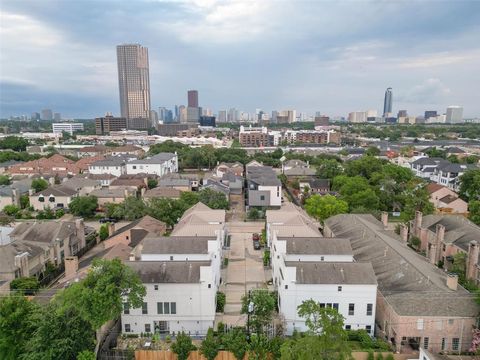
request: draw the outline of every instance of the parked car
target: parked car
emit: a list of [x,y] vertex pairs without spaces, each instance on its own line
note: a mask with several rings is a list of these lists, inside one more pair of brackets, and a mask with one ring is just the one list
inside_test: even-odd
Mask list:
[[118,220],[114,218],[102,218],[98,221],[103,224],[106,223],[116,223]]
[[254,238],[253,242],[253,246],[255,250],[260,250],[261,247],[260,242],[258,239],[256,241]]
[[258,233],[254,233],[252,236],[252,240],[260,240],[260,235]]

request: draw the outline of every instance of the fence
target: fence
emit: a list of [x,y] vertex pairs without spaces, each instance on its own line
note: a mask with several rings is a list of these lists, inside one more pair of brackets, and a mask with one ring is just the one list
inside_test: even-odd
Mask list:
[[[135,360],[177,360],[177,355],[170,351],[166,351],[137,350],[135,353]],[[235,356],[231,353],[227,351],[220,351],[215,359],[216,360],[236,360]],[[188,360],[207,360],[198,350],[196,351],[192,351],[189,355]],[[246,360],[249,358],[245,355],[244,359]]]

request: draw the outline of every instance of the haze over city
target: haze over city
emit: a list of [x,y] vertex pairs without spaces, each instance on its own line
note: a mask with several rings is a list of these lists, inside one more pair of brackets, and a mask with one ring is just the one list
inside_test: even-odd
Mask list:
[[406,108],[410,114],[418,115],[429,109],[443,112],[448,105],[462,105],[465,118],[480,115],[478,85],[480,78],[480,2],[341,2],[233,2],[205,1],[174,2],[154,1],[41,1],[2,1],[0,29],[0,117],[29,113],[44,108],[53,108],[68,117],[93,118],[108,111],[118,115],[120,111],[116,57],[116,45],[124,43],[139,43],[149,48],[151,100],[152,109],[186,103],[186,89],[199,89],[201,105],[216,111],[233,107],[252,112],[257,108],[267,110],[291,108],[312,114],[317,111],[333,116],[345,116],[351,111],[374,109],[382,112],[384,91],[388,86],[394,89],[394,112]]

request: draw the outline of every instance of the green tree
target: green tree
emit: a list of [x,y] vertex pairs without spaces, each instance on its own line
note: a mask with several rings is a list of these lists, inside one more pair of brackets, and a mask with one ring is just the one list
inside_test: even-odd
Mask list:
[[41,310],[41,317],[36,330],[28,343],[28,350],[21,359],[28,360],[55,360],[59,359],[74,360],[77,358],[77,354],[85,350],[93,350],[95,345],[95,333],[90,323],[83,318],[80,311],[73,306],[69,306],[63,309],[58,308],[55,304],[51,303]]
[[218,340],[214,335],[213,329],[209,328],[207,332],[207,336],[206,337],[202,342],[200,348],[200,353],[209,360],[214,360],[219,352],[220,344]]
[[174,353],[178,355],[178,360],[187,360],[190,353],[192,351],[196,350],[196,347],[193,345],[192,340],[189,336],[182,331],[182,332],[177,335],[176,340],[172,345],[171,348]]
[[424,152],[427,156],[431,158],[445,158],[446,156],[446,152],[442,150],[437,149],[436,147],[433,147]]
[[99,237],[101,241],[102,241],[108,238],[110,234],[109,233],[109,228],[108,224],[102,224],[99,229]]
[[247,338],[243,328],[235,328],[223,334],[222,339],[221,338],[224,349],[234,354],[235,358],[238,360],[243,360],[248,346]]
[[158,183],[158,181],[154,178],[148,178],[147,183],[148,189],[152,189],[156,187],[157,187]]
[[186,207],[184,201],[165,198],[153,198],[148,201],[147,207],[147,214],[167,224],[168,227],[172,228],[176,224],[188,207]]
[[260,218],[260,214],[258,209],[253,207],[249,209],[247,217],[252,220],[256,220]]
[[29,196],[28,194],[24,194],[20,196],[20,205],[21,209],[25,209],[30,206],[29,201]]
[[5,175],[0,175],[0,185],[9,185],[11,184],[11,180],[10,180],[9,176]]
[[375,360],[374,356],[374,352],[371,350],[369,350],[367,356],[367,360]]
[[69,208],[72,214],[79,216],[88,218],[94,216],[95,212],[98,207],[98,201],[97,197],[93,196],[81,196],[73,198],[69,205]]
[[473,222],[478,225],[480,225],[480,200],[473,200],[475,201],[470,201],[468,209],[469,209],[469,219]]
[[21,277],[15,279],[11,281],[10,285],[10,289],[18,291],[26,295],[34,295],[40,288],[40,284],[37,278],[35,277]]
[[467,170],[460,178],[460,184],[459,193],[461,198],[467,202],[475,200],[480,200],[480,170]]
[[296,337],[285,342],[281,348],[282,359],[324,359],[331,360],[351,358],[351,351],[348,342],[347,332],[343,329],[344,321],[343,316],[338,313],[336,309],[321,307],[320,304],[312,300],[306,300],[298,308],[298,315],[306,319],[306,324],[309,329],[306,335],[302,337]]
[[16,217],[20,210],[20,208],[15,205],[11,205],[6,205],[3,209],[3,211],[6,215]]
[[203,203],[212,209],[229,209],[229,202],[226,195],[224,193],[210,189],[211,188],[202,189],[199,193],[199,201]]
[[124,219],[128,221],[132,221],[140,218],[147,214],[147,208],[143,200],[137,198],[133,196],[130,196],[125,199],[123,203]]
[[94,352],[93,351],[85,350],[81,352],[80,352],[77,357],[77,360],[96,360],[96,357]]
[[365,155],[370,156],[379,156],[380,154],[380,149],[375,146],[371,146],[367,148],[365,152]]
[[16,136],[8,136],[0,140],[0,149],[10,149],[17,152],[25,151],[27,146],[28,146],[29,142],[24,138]]
[[39,192],[46,189],[49,185],[47,181],[43,179],[39,178],[32,180],[31,187],[35,192]]
[[222,312],[224,311],[224,307],[226,303],[226,297],[225,293],[219,291],[217,292],[216,301],[216,311],[218,312]]
[[84,280],[69,287],[60,295],[58,300],[63,307],[73,307],[79,310],[82,317],[90,323],[94,329],[98,329],[102,325],[109,320],[116,319],[119,317],[123,309],[123,303],[126,302],[131,308],[141,308],[146,291],[139,277],[135,271],[122,263],[119,259],[108,260],[98,259],[94,259],[92,265],[91,269]]
[[22,296],[15,295],[10,296],[4,296],[0,297],[0,358],[3,360],[15,360],[20,358],[22,354],[27,353],[27,343],[34,333],[39,323],[39,306]]
[[337,160],[331,159],[323,159],[325,160],[321,160],[320,164],[317,165],[317,169],[316,172],[317,176],[323,179],[332,179],[337,176],[340,175],[343,171],[343,169],[341,165]]
[[466,254],[462,252],[457,252],[453,257],[453,263],[450,269],[450,272],[455,273],[459,276],[458,277],[459,283],[463,284],[465,282],[466,278],[465,279],[466,271],[466,258],[467,258]]
[[242,304],[241,313],[246,315],[249,311],[249,307],[250,301],[253,305],[253,311],[250,315],[250,324],[255,330],[257,334],[262,333],[265,327],[272,321],[276,306],[276,300],[268,290],[264,289],[257,289],[249,291],[249,294],[242,296]]
[[252,334],[249,345],[249,352],[248,359],[257,360],[268,360],[269,358],[270,346],[270,342],[266,335],[260,334]]
[[386,161],[370,156],[364,156],[359,159],[347,162],[344,164],[345,170],[345,174],[349,176],[360,176],[369,179],[373,173],[381,171],[385,162]]
[[306,200],[305,205],[305,209],[309,215],[323,222],[323,221],[332,216],[339,214],[348,212],[348,203],[331,195],[319,196],[321,195],[313,195]]

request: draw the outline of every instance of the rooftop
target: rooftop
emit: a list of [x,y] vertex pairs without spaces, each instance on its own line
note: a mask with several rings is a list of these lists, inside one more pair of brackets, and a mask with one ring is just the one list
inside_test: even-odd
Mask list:
[[302,209],[289,202],[283,204],[281,208],[277,210],[266,210],[266,221],[270,225],[272,230],[275,231],[278,237],[320,237],[322,236],[319,230],[320,224],[314,220]]
[[247,179],[259,185],[268,186],[281,186],[281,183],[273,169],[271,167],[263,166],[247,166]]
[[191,236],[160,237],[159,237],[152,234],[146,236],[143,240],[142,254],[208,254],[208,241],[216,240],[215,238],[204,236],[195,237]]
[[170,160],[176,157],[177,155],[173,153],[161,153],[139,160],[135,160],[128,163],[130,164],[160,164]]
[[172,232],[170,236],[216,236],[216,231],[224,229],[226,212],[225,210],[216,210],[210,208],[203,203],[199,202],[185,212],[180,220]]
[[211,265],[211,261],[184,261],[180,262],[172,261],[165,262],[155,261],[137,261],[133,262],[126,262],[126,265],[135,270],[140,277],[143,283],[200,283],[200,268],[203,266],[207,267]]
[[146,191],[143,197],[146,198],[164,197],[167,198],[179,198],[182,192],[179,190],[174,188],[168,187],[155,187],[157,188],[150,189]]
[[337,238],[313,237],[279,237],[278,241],[286,241],[287,247],[287,254],[293,254],[338,255],[353,255],[349,239]]

